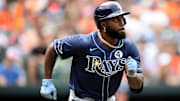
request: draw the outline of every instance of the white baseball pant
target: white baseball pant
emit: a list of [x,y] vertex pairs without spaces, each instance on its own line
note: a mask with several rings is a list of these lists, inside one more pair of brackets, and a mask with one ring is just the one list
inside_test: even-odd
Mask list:
[[[70,88],[70,92],[68,101],[95,101],[92,99],[87,97],[83,98],[80,98],[76,96],[74,91],[71,89]],[[109,98],[108,97],[107,101],[115,101],[115,96],[113,96]]]

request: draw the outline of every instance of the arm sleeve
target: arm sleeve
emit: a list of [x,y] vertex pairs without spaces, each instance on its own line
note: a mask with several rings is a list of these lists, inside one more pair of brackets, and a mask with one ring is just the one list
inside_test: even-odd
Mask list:
[[73,35],[75,36],[70,36],[62,39],[58,39],[54,40],[54,48],[56,52],[58,55],[59,56],[63,59],[76,55],[79,53],[81,44],[80,43],[80,35]]
[[[128,56],[130,56],[134,59],[135,59],[138,65],[137,69],[138,71],[138,73],[142,73],[142,68],[140,62],[140,55],[138,50],[134,42],[132,41],[129,42],[128,52]],[[134,93],[138,93],[142,92],[143,88],[143,84],[140,89],[134,89],[130,87],[130,91]]]
[[128,56],[130,56],[134,59],[135,59],[138,65],[137,69],[139,73],[142,73],[142,70],[140,62],[140,55],[138,50],[134,42],[132,41],[129,42],[128,52]]

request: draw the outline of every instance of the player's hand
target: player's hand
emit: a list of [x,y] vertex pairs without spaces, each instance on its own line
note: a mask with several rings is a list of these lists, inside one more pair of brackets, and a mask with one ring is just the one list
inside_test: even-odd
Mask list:
[[43,79],[42,81],[42,85],[40,91],[41,96],[43,96],[45,98],[52,100],[56,100],[57,98],[57,94],[56,89],[53,83],[53,79]]
[[127,76],[130,77],[136,77],[137,69],[137,65],[138,67],[136,60],[135,61],[132,57],[128,57],[126,60],[126,66]]

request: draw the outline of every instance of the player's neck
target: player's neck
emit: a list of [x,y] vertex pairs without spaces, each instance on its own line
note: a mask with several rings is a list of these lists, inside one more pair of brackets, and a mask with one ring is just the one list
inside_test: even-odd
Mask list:
[[[118,41],[118,39],[114,39],[114,38],[109,37],[106,33],[103,32],[99,32],[98,39],[100,41],[100,43],[107,47],[107,48],[115,48],[116,46],[115,46]],[[112,46],[108,45],[107,43],[111,44]],[[103,41],[103,40],[105,40]],[[112,47],[112,46],[114,46]],[[106,41],[106,42],[105,42]],[[118,48],[118,47],[117,47]]]

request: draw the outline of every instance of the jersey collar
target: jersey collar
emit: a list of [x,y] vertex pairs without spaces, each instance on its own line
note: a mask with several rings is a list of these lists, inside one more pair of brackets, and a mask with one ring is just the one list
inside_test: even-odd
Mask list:
[[[98,31],[95,31],[92,35],[92,36],[94,40],[94,43],[95,41],[97,45],[104,50],[111,50],[109,49],[100,43],[98,39]],[[115,47],[119,48],[123,47],[124,43],[124,40],[119,40],[116,45]],[[112,48],[110,49],[114,49],[116,48]]]

